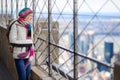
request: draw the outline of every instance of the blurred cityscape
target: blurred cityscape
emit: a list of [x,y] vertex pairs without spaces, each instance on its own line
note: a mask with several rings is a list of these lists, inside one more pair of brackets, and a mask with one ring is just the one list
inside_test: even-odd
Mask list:
[[[118,60],[120,60],[119,58],[120,48],[120,44],[119,40],[120,38],[120,22],[119,17],[107,16],[108,17],[104,16],[105,17],[98,16],[93,19],[91,18],[94,16],[90,15],[86,15],[85,17],[81,16],[78,17],[78,34],[76,40],[77,40],[78,52],[80,54],[82,54],[95,59],[102,61],[111,65],[112,67],[114,63],[114,62]],[[106,77],[109,77],[109,79],[104,79],[106,80],[110,80],[112,77],[112,70],[111,70],[108,68],[99,64],[92,62],[79,56],[78,59],[78,69],[79,77],[84,74],[91,70],[93,70],[82,78],[85,80],[98,80],[98,78],[104,74],[108,76]],[[60,33],[55,35],[60,37],[62,34],[62,38],[59,39],[59,45],[66,48],[71,50],[72,52],[73,50],[73,42],[74,44],[73,35],[73,22],[71,21],[72,17],[71,15],[63,15],[64,19],[65,20],[61,19],[57,20],[56,17],[58,16],[54,15],[53,16],[53,21],[54,21],[58,22],[55,28],[57,28],[56,30]],[[68,66],[64,66],[63,65],[62,70],[66,70],[67,73],[70,69],[73,69],[73,54],[68,52],[63,52],[62,56],[60,56],[59,61],[60,64],[63,64],[68,58],[69,60],[67,63],[69,68],[66,67]],[[45,30],[43,29],[47,28],[47,23],[46,25],[42,25],[42,29],[40,30]],[[42,21],[46,21],[46,19],[40,19],[37,24]],[[73,76],[72,73],[69,73],[70,76]],[[62,52],[61,48],[58,52]],[[3,19],[1,22],[5,22]],[[39,25],[37,26],[41,27],[41,25]],[[56,41],[57,39],[58,38],[54,39]],[[9,14],[8,17],[10,17],[11,18]],[[66,29],[64,28],[69,27]],[[103,78],[99,79],[102,80]],[[95,76],[92,75],[97,75]],[[93,78],[95,77],[96,79]],[[89,17],[86,17],[87,16]],[[36,19],[37,21],[37,18]],[[54,37],[54,34],[53,35]],[[41,58],[40,59],[41,61]],[[100,72],[102,73],[99,73]]]
[[[85,15],[85,19],[84,17],[79,17],[78,26],[78,34],[77,39],[78,53],[81,54],[88,56],[109,64],[112,66],[113,66],[114,62],[120,59],[119,58],[118,56],[120,51],[120,45],[119,41],[120,37],[120,27],[119,23],[120,23],[119,17],[114,17],[110,16],[104,17],[106,16],[102,17],[98,16],[96,17],[91,21],[92,16],[89,16],[87,19]],[[99,64],[93,63],[95,62],[91,62],[88,60],[84,59],[80,57],[78,62],[80,62],[78,66],[79,77],[84,74],[90,70],[92,70],[90,73],[90,74],[84,76],[83,80],[104,80],[102,79],[104,78],[102,77],[108,75],[106,76],[110,78],[103,79],[106,80],[112,80],[112,75],[113,71],[108,68]],[[60,26],[59,29],[59,33],[62,34],[63,30],[65,30],[64,35],[61,37],[63,38],[59,43],[61,46],[66,45],[65,49],[66,48],[67,48],[73,51],[73,42],[74,44],[73,35],[73,25],[71,22],[69,26],[70,26],[69,29],[65,29],[66,24],[62,22],[61,23],[61,19],[60,21],[58,21]],[[62,57],[64,57],[65,61],[71,57],[72,55],[71,61],[68,62],[68,65],[73,62],[73,54],[71,53],[64,52],[64,53]],[[68,23],[70,22],[70,18],[66,17],[68,18],[65,18],[66,23]],[[61,63],[65,63],[64,62],[61,57],[60,61]],[[69,68],[65,69],[69,71]],[[101,76],[102,78],[99,77]],[[66,53],[66,57],[65,55]],[[72,67],[71,65],[70,67]],[[80,80],[82,80],[81,78]],[[96,72],[98,73],[95,73]]]

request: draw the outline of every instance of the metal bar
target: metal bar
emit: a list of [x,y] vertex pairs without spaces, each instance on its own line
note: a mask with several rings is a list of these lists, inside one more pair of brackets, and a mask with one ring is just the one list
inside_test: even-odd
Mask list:
[[7,6],[8,8],[7,4],[7,0],[6,1],[5,5],[6,9],[6,15],[7,13]]
[[48,44],[38,57],[39,58],[41,57],[39,56],[43,56],[42,55],[48,47]]
[[48,60],[49,66],[48,64],[49,72],[49,76],[51,76],[51,57],[50,53],[51,49],[50,46],[51,38],[50,40],[51,36],[51,33],[50,35],[51,29],[51,4],[52,0],[48,0],[48,56],[49,56]]
[[36,51],[40,50],[39,49],[43,44],[43,42],[41,42],[37,48]]
[[[53,70],[55,70],[55,71],[60,73],[63,77],[70,79],[68,80],[73,80],[73,78],[69,75],[65,73],[65,72],[60,69],[59,68],[57,65],[53,64],[51,65]],[[48,65],[50,65],[48,61],[47,64]]]
[[[33,34],[34,32],[35,28],[34,30],[35,26],[34,28],[35,22],[35,4],[36,0],[32,0],[32,4],[33,14],[33,21],[32,25],[33,29]],[[35,53],[35,65],[37,65],[36,60],[37,62],[37,55]],[[25,5],[26,5],[26,4],[25,3]],[[33,36],[34,38],[34,35]]]
[[74,67],[73,66],[74,70],[73,75],[74,80],[77,80],[78,74],[78,70],[77,72],[78,66],[76,65],[78,62],[78,57],[75,53],[78,53],[78,48],[77,44],[78,40],[77,38],[78,32],[78,8],[77,10],[78,6],[78,2],[77,1],[79,0],[73,0],[73,31],[74,45],[74,51],[73,49],[74,53]]
[[34,28],[35,22],[35,4],[36,0],[32,0],[33,4],[32,8],[33,10],[33,26],[32,24],[33,28],[33,32],[34,30],[35,26]]
[[64,48],[60,46],[50,42],[41,38],[37,38],[43,41],[48,42],[52,45],[62,49],[69,52],[73,54],[73,53],[76,54],[76,55],[84,58],[92,61],[96,63],[98,63],[109,68],[115,69],[114,68],[114,67],[107,63],[101,62],[98,60],[94,58],[89,57],[80,53],[75,53],[72,51],[68,49]]
[[18,16],[18,0],[16,0],[16,19]]
[[7,25],[8,21],[7,17],[8,18],[7,6],[8,8],[7,1],[8,0],[4,0],[7,2],[5,2],[5,6],[6,12],[4,17],[6,22],[5,24]]
[[[37,19],[36,23],[38,23],[39,20],[42,13],[45,14],[41,11],[43,11],[46,4],[47,4],[47,0],[45,0],[44,5],[43,5],[40,13],[38,18]],[[35,8],[37,7],[36,5]],[[37,11],[36,13],[38,13]],[[46,14],[48,14],[47,12]],[[38,3],[38,2],[37,1],[37,3]],[[39,7],[39,6],[38,5],[38,7]],[[47,22],[47,19],[46,20]],[[35,30],[36,30],[36,29],[35,28]]]
[[[1,0],[1,13],[2,15],[3,13],[3,0]],[[2,16],[1,14],[1,18],[2,18]]]
[[11,17],[13,17],[13,0],[11,0]]
[[25,0],[25,7],[27,7],[27,1],[29,0]]

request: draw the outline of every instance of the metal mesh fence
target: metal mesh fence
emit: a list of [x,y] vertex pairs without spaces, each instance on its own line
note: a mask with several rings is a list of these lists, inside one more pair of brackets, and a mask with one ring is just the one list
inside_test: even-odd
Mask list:
[[33,22],[34,28],[35,50],[36,51],[35,60],[36,65],[43,68],[44,70],[48,72],[48,74],[53,76],[57,74],[58,75],[57,79],[62,80],[64,76],[68,80],[74,79],[72,80],[102,80],[105,78],[109,78],[106,80],[112,80],[112,76],[114,64],[115,61],[119,60],[119,52],[120,45],[119,41],[120,31],[120,19],[119,21],[120,13],[120,5],[119,7],[120,1],[118,0],[8,0],[0,0],[1,6],[0,5],[1,18],[5,19],[4,24],[8,24],[8,18],[2,14],[10,15],[14,18],[16,18],[19,11],[21,9],[26,6],[32,8],[34,11],[34,18]]

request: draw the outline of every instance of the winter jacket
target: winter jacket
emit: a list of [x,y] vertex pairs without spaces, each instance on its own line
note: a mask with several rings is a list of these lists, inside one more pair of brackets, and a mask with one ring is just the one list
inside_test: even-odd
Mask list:
[[[9,36],[10,43],[14,46],[13,49],[13,58],[17,59],[21,58],[17,56],[24,53],[26,53],[26,48],[28,48],[29,46],[29,49],[32,45],[33,43],[32,39],[33,41],[33,35],[31,35],[31,38],[29,39],[26,38],[27,34],[26,32],[26,28],[21,24],[19,22],[15,22],[12,26],[10,31]],[[29,58],[30,54],[29,54],[25,57],[23,58]],[[31,29],[31,34],[34,34],[33,33],[33,29]]]

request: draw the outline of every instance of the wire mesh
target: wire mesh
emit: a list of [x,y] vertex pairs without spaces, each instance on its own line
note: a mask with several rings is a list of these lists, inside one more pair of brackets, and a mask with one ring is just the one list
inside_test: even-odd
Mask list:
[[[50,75],[54,76],[56,71],[59,76],[59,80],[60,80],[64,77],[68,80],[75,79],[77,76],[77,80],[99,80],[97,79],[103,80],[104,77],[109,77],[107,78],[112,79],[113,68],[114,64],[115,61],[119,60],[118,56],[120,52],[120,45],[119,41],[120,37],[120,19],[119,21],[120,13],[120,5],[119,7],[120,1],[118,0],[51,0],[50,5],[48,3],[49,0],[35,0],[33,6],[33,0],[0,0],[1,5],[0,7],[1,19],[2,17],[6,21],[5,25],[8,24],[8,20],[4,14],[10,15],[14,18],[17,18],[19,10],[26,6],[27,7],[31,7],[29,8],[34,9],[35,14],[34,15],[34,32],[36,59],[36,65],[43,68],[45,71],[49,72],[50,69],[51,71]],[[51,4],[50,13],[48,9]],[[77,60],[76,58],[76,54],[78,58]],[[79,22],[77,23],[75,25],[75,22]],[[51,20],[48,18],[51,17]],[[75,17],[76,15],[76,19],[75,21]],[[73,2],[76,1],[78,2]],[[76,27],[74,26],[77,25]]]
[[[111,26],[111,25],[107,23],[109,22],[101,17],[111,17],[112,15],[111,16],[107,16],[101,15],[100,14],[106,5],[108,5],[109,1],[110,0],[102,1],[101,2],[101,3],[96,10],[91,6],[90,1],[82,0],[78,0],[78,11],[79,27],[78,31],[79,33],[77,38],[75,39],[78,39],[78,44],[76,45],[80,48],[78,53],[87,55],[85,56],[97,58],[98,56],[97,54],[101,55],[102,54],[103,56],[99,56],[102,57],[104,56],[104,43],[107,40],[115,41],[115,44],[118,42],[114,40],[116,39],[116,38],[112,36],[112,32],[118,27],[119,27],[119,24],[114,22],[113,21],[115,27],[112,28],[112,27],[108,29],[107,27]],[[53,0],[53,4],[52,8],[53,14],[52,12],[52,17],[54,21],[59,22],[59,27],[56,29],[60,32],[59,33],[58,37],[59,36],[58,40],[59,44],[56,44],[64,48],[69,49],[73,51],[73,36],[74,38],[72,31],[73,33],[73,12],[72,14],[73,8],[73,2],[69,0],[65,0],[63,3],[62,2],[63,1]],[[56,57],[59,57],[59,61],[60,61],[58,69],[62,67],[64,70],[68,69],[68,73],[65,73],[70,75],[73,74],[73,65],[76,65],[74,64],[73,63],[73,54],[71,54],[68,50],[68,52],[61,49],[59,49],[59,55]],[[87,64],[92,64],[91,69],[87,70],[86,71],[86,75],[85,73],[86,78],[91,78],[92,75],[90,74],[100,73],[97,68],[97,63],[91,62],[91,61],[81,57],[79,57],[79,62],[76,66],[78,65],[79,66],[82,68],[83,68],[81,65],[85,66]],[[105,37],[101,37],[101,39],[94,36],[95,33],[93,29],[94,27],[96,32],[99,32],[97,28],[97,27],[101,26],[105,26],[100,28],[99,30],[103,30],[101,31],[107,33],[107,34],[103,36]],[[79,74],[78,79],[84,80],[83,79],[83,77],[81,77],[85,75],[80,75],[80,71],[78,74]],[[88,14],[87,12],[81,13],[81,9],[84,10],[81,8],[86,8],[85,12],[86,11],[88,11]],[[51,51],[51,54],[55,54],[53,52],[56,47]],[[52,63],[54,63],[54,60],[58,59],[56,58],[52,60]],[[110,33],[111,35],[111,39],[106,37],[110,37]],[[96,3],[100,2],[95,0]],[[98,33],[96,33],[96,36],[98,36]],[[60,2],[63,4],[59,5]],[[66,42],[70,42],[71,43],[66,43]],[[69,7],[69,9],[65,9]],[[59,71],[59,70],[57,72],[61,73]],[[111,0],[110,3],[112,2],[113,3]],[[119,44],[116,45],[119,46]],[[103,46],[102,47],[102,48],[99,47]],[[87,74],[88,76],[88,77],[86,76]],[[110,19],[109,21],[111,22]],[[95,4],[94,2],[93,4]],[[85,40],[85,44],[84,42]],[[60,6],[62,7],[59,7]],[[51,32],[52,34],[52,31]],[[88,40],[89,39],[91,40]],[[53,42],[54,44],[54,41]],[[97,53],[98,52],[100,53]]]

